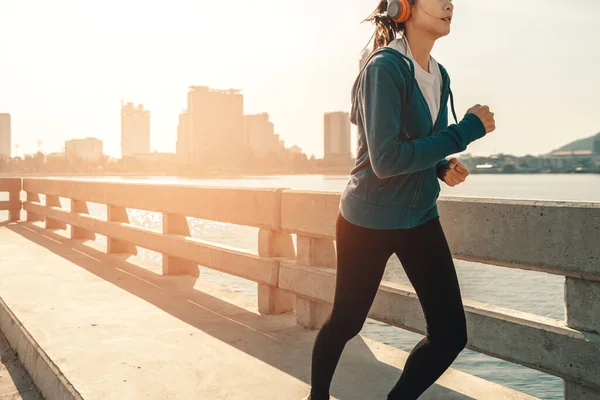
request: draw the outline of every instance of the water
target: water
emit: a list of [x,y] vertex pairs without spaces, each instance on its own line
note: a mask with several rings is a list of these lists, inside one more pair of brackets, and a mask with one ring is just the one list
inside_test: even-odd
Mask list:
[[[490,266],[456,260],[457,269],[463,298],[527,312],[560,320],[564,320],[564,278],[559,276]],[[466,196],[514,199],[600,201],[600,175],[471,175],[465,184],[454,188],[442,187],[442,196]],[[563,399],[563,380],[474,352],[465,349],[451,367],[543,399]],[[281,187],[290,189],[341,192],[347,183],[348,176],[302,176],[251,177],[236,179],[214,179],[192,180],[163,177],[151,179],[157,183],[182,184],[223,187]],[[257,254],[258,240],[258,229],[189,218],[192,236],[244,249]],[[422,337],[369,319],[360,333],[367,337],[409,352]],[[233,290],[255,297],[257,292],[256,284],[201,267],[202,279],[227,286]],[[162,224],[161,214],[129,209],[130,220],[133,224],[160,231]],[[388,264],[384,277],[386,281],[409,284],[398,259],[392,258]],[[161,263],[161,254],[140,249],[140,255]],[[90,212],[95,215],[106,217],[106,206],[90,205]],[[136,179],[133,181],[147,181],[147,179]]]

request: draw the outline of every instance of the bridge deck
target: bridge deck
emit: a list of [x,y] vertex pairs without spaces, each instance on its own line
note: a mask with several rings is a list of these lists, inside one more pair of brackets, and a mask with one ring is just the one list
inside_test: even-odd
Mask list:
[[[255,299],[210,283],[188,277],[163,277],[158,274],[156,266],[134,257],[106,255],[103,247],[95,243],[68,240],[64,231],[48,232],[36,225],[24,223],[0,226],[0,296],[34,339],[84,399],[257,399],[300,400],[308,391],[311,349],[316,333],[296,326],[294,315],[262,316],[258,313]],[[341,399],[383,399],[401,372],[407,353],[360,336],[347,345],[332,385],[332,396]],[[454,370],[450,370],[421,398],[429,399],[531,399],[525,395]]]

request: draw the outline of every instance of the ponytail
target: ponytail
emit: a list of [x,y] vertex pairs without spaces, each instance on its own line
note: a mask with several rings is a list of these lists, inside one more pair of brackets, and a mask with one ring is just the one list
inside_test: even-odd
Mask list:
[[[362,22],[372,22],[375,26],[375,31],[373,35],[373,51],[381,47],[385,47],[396,38],[398,34],[404,31],[405,25],[404,23],[397,23],[388,16],[387,12],[388,0],[380,0],[380,1],[377,7],[370,16]],[[411,4],[415,1],[411,0]]]

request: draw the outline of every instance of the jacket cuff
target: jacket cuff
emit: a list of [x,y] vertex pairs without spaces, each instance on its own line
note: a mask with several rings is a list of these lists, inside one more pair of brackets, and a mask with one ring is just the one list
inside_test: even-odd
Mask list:
[[437,177],[441,180],[443,180],[444,175],[448,169],[449,160],[441,160],[436,166],[436,171]]

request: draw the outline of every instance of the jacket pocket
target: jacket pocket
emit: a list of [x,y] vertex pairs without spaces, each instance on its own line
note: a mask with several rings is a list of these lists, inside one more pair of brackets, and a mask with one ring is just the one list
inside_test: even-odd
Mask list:
[[372,204],[391,205],[396,205],[404,207],[410,207],[414,199],[415,192],[419,179],[419,173],[400,175],[384,179],[377,178],[373,173],[368,181],[366,192],[365,201]]
[[422,180],[416,197],[413,205],[415,208],[428,209],[432,208],[436,204],[440,191],[440,185],[437,176],[435,167],[420,172],[422,175]]

